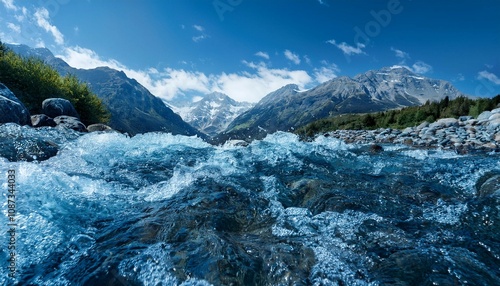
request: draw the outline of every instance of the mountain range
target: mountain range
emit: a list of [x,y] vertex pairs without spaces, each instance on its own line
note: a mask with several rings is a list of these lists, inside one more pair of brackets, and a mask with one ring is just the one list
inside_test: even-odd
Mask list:
[[108,67],[100,67],[93,69],[77,69],[70,66],[63,60],[54,56],[51,51],[45,48],[36,48],[34,49],[24,45],[7,45],[11,50],[23,56],[29,56],[39,58],[57,70],[61,75],[72,74],[81,80],[88,83],[92,91],[100,98],[111,113],[111,119],[109,124],[113,129],[133,135],[141,133],[160,131],[191,136],[195,135],[204,138],[208,138],[205,134],[199,131],[181,119],[182,118],[165,105],[161,99],[153,95],[143,86],[134,79],[128,78],[123,71],[119,71]]
[[284,131],[291,131],[316,120],[330,116],[351,113],[368,113],[424,104],[427,100],[434,101],[443,99],[447,96],[451,99],[465,95],[452,86],[449,82],[425,77],[417,74],[402,66],[394,66],[366,72],[351,78],[343,76],[335,78],[309,90],[300,92],[296,85],[287,85],[267,95],[256,105],[236,118],[229,126],[227,130],[219,135],[217,140],[238,139],[244,140],[262,138],[268,134],[279,130]]
[[252,107],[253,104],[246,102],[239,102],[232,99],[227,95],[219,92],[215,92],[206,95],[200,100],[189,105],[186,105],[182,107],[176,107],[167,102],[168,105],[188,123],[199,130],[210,136],[214,136],[227,129],[229,125],[236,117]]
[[385,67],[378,70],[371,70],[351,78],[344,76],[338,77],[305,91],[300,91],[297,85],[290,84],[268,94],[256,104],[236,102],[228,96],[218,92],[206,95],[200,100],[189,105],[176,106],[174,102],[165,102],[153,95],[143,86],[133,79],[127,77],[124,72],[105,67],[86,70],[73,68],[61,59],[54,56],[48,49],[42,48],[33,49],[23,45],[8,45],[13,51],[24,56],[32,56],[40,58],[63,75],[70,73],[76,75],[79,79],[88,83],[90,87],[109,109],[111,113],[110,127],[133,135],[153,131],[162,131],[186,135],[195,135],[205,138],[212,136],[214,142],[223,142],[229,139],[252,140],[261,138],[276,131],[291,131],[319,119],[340,114],[377,112],[392,109],[423,104],[427,101],[437,101],[447,97],[451,99],[465,95],[459,91],[449,82],[422,76],[402,66]]

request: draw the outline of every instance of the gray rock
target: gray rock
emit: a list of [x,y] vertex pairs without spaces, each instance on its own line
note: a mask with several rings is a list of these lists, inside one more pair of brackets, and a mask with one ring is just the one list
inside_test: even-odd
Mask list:
[[76,110],[69,100],[64,99],[60,98],[48,98],[42,102],[42,107],[43,113],[50,117],[55,118],[59,116],[68,116],[75,117],[79,119],[80,117]]
[[496,128],[500,127],[500,118],[496,118],[498,119],[494,119],[488,122],[487,129],[491,131],[495,130]]
[[492,115],[487,119],[490,121],[497,119],[500,119],[500,113],[492,113]]
[[500,108],[496,108],[496,109],[491,110],[491,113],[496,114],[500,113]]
[[438,123],[445,127],[459,126],[458,125],[458,120],[454,118],[443,118],[441,119],[440,119],[436,122]]
[[459,121],[463,122],[473,119],[473,117],[471,116],[460,116],[459,119]]
[[[0,156],[5,158],[12,162],[23,161],[43,161],[48,159],[56,155],[58,151],[58,146],[54,143],[50,141],[41,139],[21,138],[0,138]],[[23,148],[18,147],[23,145]]]
[[86,126],[81,122],[78,118],[69,116],[58,116],[54,118],[54,120],[57,125],[57,127],[61,127],[81,132],[87,132]]
[[425,121],[424,122],[417,126],[416,129],[418,130],[422,130],[424,128],[429,126],[429,122]]
[[87,126],[87,131],[90,132],[115,132],[115,130],[108,126],[104,124],[100,124],[94,124]]
[[481,113],[477,118],[478,121],[484,121],[489,119],[489,117],[493,114],[489,111],[485,111]]
[[57,125],[53,119],[53,118],[50,117],[44,114],[36,114],[38,115],[33,115],[31,116],[31,120],[32,126],[37,128],[40,127],[48,126],[49,127],[54,127]]
[[0,124],[7,123],[14,123],[22,125],[31,125],[30,115],[28,110],[10,90],[4,85],[0,83]]

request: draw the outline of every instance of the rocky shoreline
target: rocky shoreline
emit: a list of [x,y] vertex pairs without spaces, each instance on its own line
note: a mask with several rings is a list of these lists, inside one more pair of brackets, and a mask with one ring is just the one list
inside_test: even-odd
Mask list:
[[418,126],[406,128],[402,130],[387,128],[382,128],[374,130],[338,130],[326,133],[324,135],[340,139],[347,143],[370,144],[382,144],[386,143],[401,144],[421,148],[439,148],[453,150],[460,154],[466,154],[472,151],[500,151],[500,107],[491,111],[486,111],[482,113],[475,119],[470,116],[463,116],[457,119],[453,118],[448,118],[440,119],[433,123],[424,122]]

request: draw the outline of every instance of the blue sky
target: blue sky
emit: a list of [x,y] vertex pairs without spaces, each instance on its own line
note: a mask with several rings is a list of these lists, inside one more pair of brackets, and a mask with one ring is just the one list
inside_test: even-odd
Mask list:
[[90,68],[105,65],[122,70],[148,88],[152,93],[165,99],[178,99],[220,90],[237,100],[256,102],[268,93],[286,84],[295,83],[305,90],[337,76],[352,76],[369,70],[395,65],[404,65],[416,72],[432,78],[448,80],[465,93],[480,96],[493,96],[500,93],[500,0],[475,1],[467,0],[448,1],[384,0],[138,0],[0,0],[0,39],[5,42],[25,44],[35,47],[46,47],[75,67]]

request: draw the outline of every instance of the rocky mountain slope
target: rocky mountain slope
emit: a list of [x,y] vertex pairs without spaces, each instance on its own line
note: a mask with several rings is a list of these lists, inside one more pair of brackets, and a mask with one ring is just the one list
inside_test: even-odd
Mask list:
[[205,95],[200,101],[194,103],[189,106],[178,108],[171,106],[172,109],[182,117],[184,121],[185,121],[194,127],[210,136],[214,136],[223,131],[226,130],[230,123],[238,116],[253,106],[251,103],[235,101],[225,94],[217,92]]
[[371,71],[358,75],[353,78],[345,77],[338,77],[307,91],[299,92],[296,85],[288,85],[267,95],[254,107],[236,118],[230,125],[226,131],[219,135],[219,140],[236,139],[261,138],[270,133],[277,131],[290,131],[318,119],[334,115],[353,113],[367,113],[423,104],[428,100],[440,100],[447,96],[451,99],[464,95],[446,81],[428,78],[414,73],[404,67],[394,66]]
[[64,75],[70,73],[76,75],[79,79],[88,83],[92,91],[101,99],[111,113],[111,120],[109,124],[112,128],[133,135],[140,133],[159,131],[169,132],[173,134],[193,135],[197,135],[201,137],[206,137],[206,135],[200,132],[182,120],[182,118],[165,105],[162,100],[152,94],[143,86],[133,79],[129,78],[122,72],[106,67],[101,67],[89,70],[73,68],[61,59],[54,56],[48,49],[42,48],[33,49],[24,45],[7,45],[13,51],[24,56],[33,56],[41,59],[53,67],[60,73]]

